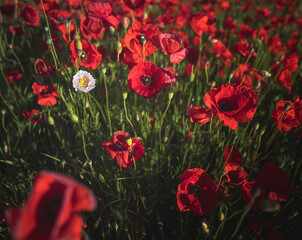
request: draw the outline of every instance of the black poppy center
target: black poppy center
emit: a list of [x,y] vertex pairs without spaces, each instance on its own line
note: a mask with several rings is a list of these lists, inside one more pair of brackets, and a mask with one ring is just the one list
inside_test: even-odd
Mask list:
[[198,196],[201,191],[201,189],[200,185],[196,184],[194,184],[189,191],[188,194],[193,194],[195,198],[197,196]]
[[44,89],[42,92],[42,94],[48,94],[49,93],[49,89]]
[[139,43],[143,45],[146,41],[147,40],[145,35],[143,33],[139,33],[141,34],[137,35],[137,40],[138,38]]
[[87,56],[85,52],[82,52],[81,56],[80,54],[80,59],[81,61],[85,60]]
[[233,111],[233,107],[229,104],[222,102],[224,103],[220,103],[219,106],[219,108],[221,112],[228,112]]
[[149,85],[152,83],[152,79],[151,76],[147,75],[145,75],[141,77],[141,82],[144,86]]
[[115,146],[116,150],[120,151],[123,150],[123,145],[119,143],[116,143]]

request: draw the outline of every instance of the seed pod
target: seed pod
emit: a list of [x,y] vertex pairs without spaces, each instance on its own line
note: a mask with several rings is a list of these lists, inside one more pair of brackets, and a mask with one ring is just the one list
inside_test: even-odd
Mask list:
[[131,147],[132,143],[132,139],[133,138],[130,137],[126,138],[126,142],[129,147]]

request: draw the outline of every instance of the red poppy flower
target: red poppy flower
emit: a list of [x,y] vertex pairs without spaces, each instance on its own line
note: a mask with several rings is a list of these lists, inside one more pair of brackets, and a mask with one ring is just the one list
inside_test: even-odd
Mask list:
[[188,114],[191,122],[195,122],[200,124],[204,124],[210,121],[211,117],[212,110],[211,109],[207,109],[203,107],[199,106],[195,107],[191,105],[190,104],[189,112]]
[[237,166],[242,164],[242,159],[241,154],[237,148],[231,145],[228,145],[225,150],[223,157],[227,162],[226,163],[226,165],[231,166]]
[[283,47],[279,36],[277,36],[279,35],[275,36],[271,39],[269,43],[269,47],[268,49],[274,53],[276,54],[280,54],[282,50]]
[[24,110],[22,111],[22,115],[31,122],[34,123],[41,123],[45,121],[45,119],[43,115],[39,114],[38,113],[37,115],[38,111],[37,109],[33,109],[29,112],[28,110]]
[[207,107],[212,109],[214,106],[213,114],[218,117],[221,122],[222,126],[228,126],[232,129],[236,130],[238,127],[238,122],[245,123],[249,121],[253,118],[256,111],[259,98],[252,88],[247,87],[234,84],[224,84],[216,88],[211,89],[204,97],[204,101]]
[[214,17],[207,13],[196,13],[192,15],[189,20],[190,25],[196,34],[200,36],[205,32],[213,33],[213,32],[217,30],[212,24],[216,22],[216,20]]
[[283,58],[282,63],[286,70],[287,69],[291,71],[291,72],[295,72],[297,71],[299,66],[298,67],[299,55],[297,53],[293,53]]
[[[142,143],[138,139],[134,138],[130,138],[130,136],[127,132],[121,131],[116,131],[113,135],[113,142],[103,142],[101,146],[106,150],[109,155],[111,159],[111,160],[116,157],[117,161],[118,164],[125,168],[131,167],[134,163],[134,161],[136,161],[144,155],[144,152],[145,148]],[[131,146],[128,145],[127,141],[130,139]]]
[[123,1],[125,4],[126,5],[133,10],[135,10],[139,8],[143,7],[143,6],[145,2],[145,0],[123,0]]
[[81,211],[93,211],[96,207],[97,203],[92,191],[80,183],[66,176],[52,172],[44,171],[36,176],[31,194],[23,207],[17,208],[10,208],[7,212],[7,221],[14,239],[25,240],[25,239],[38,240],[43,239],[47,240],[56,239],[81,239],[81,233],[82,219],[78,212]]
[[[91,69],[94,70],[99,66],[102,60],[102,55],[94,44],[90,43],[83,39],[79,40],[75,39],[70,43],[70,57],[71,61],[76,68],[76,61],[79,66],[83,66]],[[77,41],[81,41],[82,49],[77,49]]]
[[227,173],[226,174],[227,179],[224,181],[227,182],[233,185],[239,185],[245,182],[247,180],[245,180],[248,174],[244,169],[244,168],[240,166],[236,166],[226,165],[224,169]]
[[34,26],[39,26],[39,17],[38,13],[35,8],[28,4],[26,4],[26,5],[21,13],[21,16],[26,23],[26,24]]
[[244,24],[241,24],[239,31],[238,38],[241,39],[249,39],[247,38],[252,37],[253,32],[249,25],[242,23]]
[[[240,184],[240,190],[242,199],[247,203],[250,203],[251,199],[252,201],[253,196],[256,192],[256,189],[260,190],[260,194],[254,200],[255,203],[256,203],[259,201],[265,199],[265,189],[262,183],[256,179],[253,180],[244,182],[241,186]],[[257,204],[252,205],[252,209],[256,211],[259,210]]]
[[165,55],[170,55],[170,62],[175,64],[181,62],[185,57],[188,51],[187,49],[183,48],[181,48],[183,42],[181,38],[178,35],[165,33],[159,35],[159,40],[161,48]]
[[277,78],[278,83],[282,86],[290,90],[292,89],[291,82],[291,74],[289,70],[287,69],[282,70],[278,75]]
[[214,40],[213,47],[213,52],[215,53],[217,58],[220,58],[224,60],[228,60],[225,63],[226,66],[230,67],[231,65],[231,61],[230,61],[233,57],[233,55],[231,53],[222,42],[218,40]]
[[251,53],[251,57],[251,58],[256,59],[256,52],[254,51],[253,50],[252,55],[251,52],[252,48],[253,48],[252,44],[250,44],[244,41],[239,41],[238,43],[233,46],[233,51],[238,53],[245,58],[248,58],[249,56]]
[[295,190],[289,177],[284,171],[280,169],[272,162],[267,162],[269,163],[264,164],[261,169],[257,178],[263,185],[269,189],[268,196],[269,199],[275,201],[281,202],[287,200],[289,196],[293,194]]
[[[274,122],[277,126],[280,131],[283,132],[287,132],[294,128],[298,126],[302,123],[302,100],[300,100],[298,95],[294,102],[290,101],[282,101],[284,100],[279,101],[275,109],[272,114],[272,118]],[[287,111],[285,108],[287,106],[290,105],[290,106]]]
[[9,28],[10,33],[12,34],[19,35],[23,35],[24,33],[23,29],[22,28],[19,24],[15,24],[17,25],[11,25]]
[[233,18],[232,17],[228,17],[226,18],[225,19],[225,27],[231,31],[233,33],[235,32],[237,28],[237,24],[235,23]]
[[47,59],[42,59],[38,58],[35,63],[35,67],[37,71],[38,75],[42,76],[40,77],[51,76],[52,78],[53,74],[54,76],[55,70],[51,64],[51,63],[46,60]]
[[57,101],[56,97],[61,98],[59,94],[57,93],[56,88],[55,86],[51,84],[50,86],[46,85],[39,84],[36,82],[34,82],[32,86],[33,92],[34,94],[38,95],[37,98],[37,102],[39,105],[48,106],[52,106],[56,104],[57,102]]
[[15,81],[20,79],[20,77],[21,79],[23,75],[20,73],[19,73],[18,69],[7,68],[6,77],[9,84],[11,84]]
[[184,172],[181,177],[181,181],[182,183],[178,185],[178,191],[176,197],[178,206],[180,211],[191,211],[198,215],[204,215],[210,212],[214,209],[218,202],[218,194],[216,190],[216,185],[208,174],[202,169],[195,168],[193,169],[189,169]]
[[94,31],[92,31],[87,27],[89,22],[87,17],[83,17],[81,20],[80,24],[81,32],[85,38],[89,41],[92,39],[98,40],[102,38],[104,34],[105,30],[105,28],[104,27]]
[[144,62],[134,66],[129,73],[127,81],[128,81],[128,85],[129,89],[141,95],[146,98],[152,98],[156,96],[162,89],[165,85],[170,83],[175,82],[175,76],[169,71],[163,68],[159,68],[154,64],[150,62]]
[[137,53],[141,55],[143,55],[143,47],[144,49],[144,53],[146,57],[148,57],[159,49],[159,36],[161,32],[156,25],[150,23],[145,25],[144,24],[137,21],[135,21],[132,25],[128,30],[128,31],[125,35],[125,43],[128,49],[133,53]]
[[88,21],[87,26],[87,28],[93,31],[101,29],[104,27],[108,28],[112,25],[116,29],[119,22],[117,18],[113,15],[113,10],[109,2],[90,1],[92,2],[87,3],[85,8],[87,20]]

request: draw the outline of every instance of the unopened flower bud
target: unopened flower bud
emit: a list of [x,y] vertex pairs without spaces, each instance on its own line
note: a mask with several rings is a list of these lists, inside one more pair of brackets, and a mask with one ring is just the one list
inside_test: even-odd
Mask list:
[[6,114],[6,110],[4,109],[2,109],[1,112],[4,116]]
[[102,69],[102,73],[105,74],[106,74],[106,68],[104,66]]
[[190,82],[192,82],[194,80],[195,76],[193,70],[190,75]]
[[122,95],[124,100],[126,100],[128,95],[128,94],[125,90]]
[[47,45],[50,45],[52,42],[52,38],[50,37],[48,37],[46,41]]
[[48,118],[48,122],[50,125],[54,125],[54,120],[50,115]]
[[112,26],[110,26],[109,31],[110,29],[110,34],[114,37],[118,36],[117,35],[116,29]]
[[202,222],[202,226],[203,230],[207,233],[209,233],[209,229],[207,224],[204,222]]
[[78,117],[74,114],[72,114],[71,118],[74,123],[77,123],[78,121]]
[[83,50],[83,47],[81,42],[78,38],[78,40],[76,40],[76,48],[78,52]]
[[122,25],[125,30],[127,30],[129,26],[129,22],[130,22],[128,17],[124,17],[122,21]]
[[168,93],[168,97],[169,101],[171,101],[173,97],[174,93],[173,91],[169,91]]
[[264,199],[258,202],[257,203],[257,204],[261,211],[266,212],[275,212],[279,210],[280,208],[280,204],[278,202],[267,199]]
[[255,130],[258,130],[259,128],[259,122],[256,122],[255,126]]
[[132,139],[133,138],[130,137],[126,138],[126,142],[129,147],[131,147],[132,143]]
[[210,42],[211,44],[215,44],[218,40],[216,39],[211,39]]
[[117,52],[119,55],[122,51],[122,43],[119,41],[117,41]]
[[261,137],[265,132],[265,129],[262,129],[260,133]]
[[69,21],[66,21],[65,24],[66,29],[69,29],[70,23]]
[[268,72],[264,70],[258,70],[257,73],[261,76],[265,78],[267,78],[271,76],[272,75]]

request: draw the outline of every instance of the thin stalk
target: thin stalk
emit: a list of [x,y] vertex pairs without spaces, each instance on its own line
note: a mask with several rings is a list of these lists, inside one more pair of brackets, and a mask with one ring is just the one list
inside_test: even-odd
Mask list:
[[106,106],[108,118],[109,126],[110,135],[112,136],[112,130],[111,123],[110,112],[109,107],[108,92],[106,78],[105,72],[103,75],[104,81],[105,90],[106,96]]
[[167,107],[163,115],[160,126],[159,133],[159,139],[160,147],[160,151],[162,151],[162,147],[161,134],[163,122],[166,114],[169,108],[171,101],[170,99],[168,102],[168,103]]
[[135,136],[136,138],[137,136],[137,134],[133,125],[128,117],[126,103],[126,99],[124,99],[124,106],[125,116],[127,120],[131,126],[134,132]]

